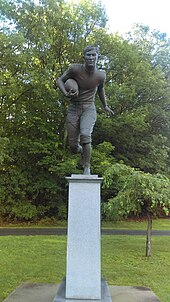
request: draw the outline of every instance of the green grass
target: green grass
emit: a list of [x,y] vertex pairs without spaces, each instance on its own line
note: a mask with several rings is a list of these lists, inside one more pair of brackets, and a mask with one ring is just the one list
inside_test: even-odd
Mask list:
[[[147,220],[145,219],[141,220],[127,220],[115,222],[102,222],[102,226],[103,228],[120,229],[139,230],[137,229],[146,230],[147,228]],[[167,219],[153,219],[153,230],[170,230],[170,218],[165,218]]]
[[[135,220],[126,220],[115,222],[108,222],[102,221],[102,226],[103,228],[116,229],[131,229],[129,230],[137,229],[146,230],[147,226],[147,220],[145,219],[139,220],[141,219]],[[10,227],[27,228],[31,227],[36,228],[43,227],[41,228],[47,227],[56,228],[56,227],[60,228],[67,227],[67,222],[65,221],[49,221],[45,220],[41,222],[40,222],[35,225],[36,224],[29,224],[31,225],[25,224],[12,224],[14,223],[9,224],[5,224],[1,227]],[[153,219],[153,229],[156,230],[170,230],[170,218],[166,218],[162,219]]]
[[[170,242],[169,237],[153,237],[152,241],[153,251],[153,255],[149,260],[145,256],[145,236],[102,236],[102,276],[107,278],[107,282],[111,285],[129,285],[150,287],[162,302],[166,302],[170,301],[170,285],[169,281],[170,273]],[[66,259],[66,236],[7,236],[5,237],[0,237],[0,302],[1,302],[19,285],[24,282],[53,283],[59,283],[65,275]]]

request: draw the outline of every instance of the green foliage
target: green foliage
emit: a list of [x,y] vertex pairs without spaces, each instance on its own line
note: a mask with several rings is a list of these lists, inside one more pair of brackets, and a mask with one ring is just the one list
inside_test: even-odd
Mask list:
[[123,164],[115,164],[110,167],[106,172],[104,176],[104,185],[108,188],[116,187],[117,191],[116,195],[109,199],[109,201],[105,207],[106,215],[115,219],[119,219],[122,217],[127,217],[129,214],[140,215],[140,214],[145,215],[158,216],[163,213],[168,215],[170,211],[170,202],[169,198],[170,190],[170,181],[167,177],[160,174],[153,175],[128,167]]
[[104,141],[104,142],[97,145],[96,148],[93,149],[92,153],[91,168],[92,174],[97,174],[101,176],[102,176],[105,170],[114,162],[114,157],[113,159],[112,153],[114,149],[114,145],[113,147],[110,142],[108,142]]
[[[143,40],[131,33],[133,40],[128,38],[124,39],[116,35],[109,35],[103,30],[95,34],[96,45],[101,43],[101,67],[107,72],[106,93],[108,101],[115,113],[115,114],[110,120],[105,118],[105,115],[101,113],[100,109],[101,105],[98,103],[98,110],[100,114],[98,118],[94,134],[94,140],[95,144],[100,143],[103,137],[115,147],[113,155],[118,161],[123,160],[125,164],[135,167],[137,167],[146,172],[153,173],[165,173],[169,176],[169,130],[170,126],[169,103],[169,61],[170,45],[169,40],[154,32],[150,32],[144,36],[141,28],[141,36],[145,38]],[[166,70],[163,64],[165,59],[166,65]],[[145,47],[147,42],[147,54]],[[156,66],[152,63],[156,61]],[[150,56],[147,55],[150,50]]]
[[[3,219],[20,220],[36,220],[45,216],[65,218],[67,213],[67,188],[65,176],[74,173],[79,173],[77,166],[80,157],[70,155],[67,148],[67,136],[65,124],[66,113],[69,102],[64,97],[56,88],[55,80],[72,62],[82,62],[82,50],[85,45],[90,44],[99,45],[101,54],[99,60],[99,68],[105,70],[107,77],[105,88],[108,101],[115,113],[114,117],[108,119],[101,109],[101,105],[97,100],[98,119],[94,129],[93,138],[92,173],[103,175],[109,167],[117,162],[123,161],[127,165],[153,174],[160,173],[169,175],[170,122],[169,105],[170,94],[169,83],[170,66],[169,59],[170,45],[166,36],[157,31],[152,32],[146,27],[138,26],[126,39],[115,35],[109,34],[106,29],[107,17],[103,6],[101,2],[82,0],[78,3],[61,0],[46,0],[35,6],[34,1],[22,0],[5,0],[0,3],[1,18],[4,25],[0,33],[1,64],[0,71],[1,88],[0,93],[0,214]],[[114,184],[112,189],[104,188],[103,195],[104,202],[111,196],[116,196],[119,190],[119,185]]]
[[3,161],[4,163],[5,159],[9,159],[8,155],[8,151],[7,146],[9,144],[9,140],[8,139],[4,137],[0,137],[0,172],[3,168]]

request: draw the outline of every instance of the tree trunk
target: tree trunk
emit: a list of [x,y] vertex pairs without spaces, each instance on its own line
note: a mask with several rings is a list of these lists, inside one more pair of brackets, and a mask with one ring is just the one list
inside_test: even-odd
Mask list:
[[147,221],[148,223],[147,228],[147,232],[146,247],[146,257],[150,257],[151,255],[151,243],[152,227],[152,217],[150,213],[148,213],[147,216]]

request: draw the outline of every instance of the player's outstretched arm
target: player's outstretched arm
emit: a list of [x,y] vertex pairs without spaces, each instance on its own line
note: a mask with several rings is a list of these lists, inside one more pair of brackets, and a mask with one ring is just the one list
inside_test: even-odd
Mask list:
[[99,86],[98,89],[98,94],[103,106],[103,108],[106,112],[108,114],[111,116],[115,114],[114,113],[109,107],[107,104],[106,98],[105,91],[103,86]]

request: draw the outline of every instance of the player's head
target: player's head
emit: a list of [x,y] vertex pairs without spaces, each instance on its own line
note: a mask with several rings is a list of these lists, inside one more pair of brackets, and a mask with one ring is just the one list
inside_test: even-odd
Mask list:
[[84,49],[84,57],[86,53],[90,51],[94,51],[95,52],[99,55],[99,48],[95,46],[89,45],[90,46],[86,46]]
[[86,66],[90,68],[95,67],[98,57],[99,52],[99,48],[94,46],[86,46],[84,49],[84,57]]

